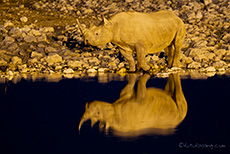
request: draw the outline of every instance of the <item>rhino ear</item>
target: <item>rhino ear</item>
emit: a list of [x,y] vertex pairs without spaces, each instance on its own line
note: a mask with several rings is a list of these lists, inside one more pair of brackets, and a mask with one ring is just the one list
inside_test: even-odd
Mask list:
[[104,17],[103,18],[104,26],[111,26],[111,22]]
[[92,28],[97,27],[92,23],[90,23],[90,29],[94,29]]

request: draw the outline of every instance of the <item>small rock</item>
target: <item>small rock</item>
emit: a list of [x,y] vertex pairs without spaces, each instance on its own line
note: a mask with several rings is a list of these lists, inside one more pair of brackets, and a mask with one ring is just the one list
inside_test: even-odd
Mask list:
[[230,52],[228,51],[225,56],[224,58],[226,62],[230,62]]
[[149,55],[148,54],[145,58],[145,59],[147,63],[151,60],[151,56]]
[[192,58],[197,57],[195,56],[202,54],[200,53],[204,53],[200,50],[202,49],[196,48],[193,48],[189,49],[190,51],[188,55],[188,56]]
[[18,44],[17,43],[13,43],[9,45],[8,50],[12,51],[17,49],[18,48]]
[[104,73],[110,70],[107,68],[99,68],[98,71],[98,73]]
[[69,68],[65,70],[64,69],[63,73],[68,74],[73,74],[74,72],[75,71],[71,68]]
[[15,74],[11,71],[7,71],[7,73],[6,74],[10,76],[13,76]]
[[207,72],[204,74],[208,77],[213,77],[216,73],[216,71],[210,71],[212,72]]
[[38,58],[39,59],[43,57],[44,56],[40,53],[36,52],[32,52],[31,54],[31,58]]
[[22,59],[17,56],[15,56],[11,58],[11,62],[14,64],[21,64],[22,63]]
[[196,14],[196,17],[199,21],[203,16],[202,14],[199,10]]
[[4,23],[4,27],[13,27],[14,25],[14,24],[10,22],[12,21],[7,21]]
[[118,72],[119,74],[126,73],[127,72],[126,68],[121,68]]
[[66,42],[68,41],[68,37],[67,37],[64,35],[60,35],[56,37],[58,38],[56,39]]
[[62,62],[62,57],[56,53],[51,53],[53,54],[49,54],[46,59],[46,62],[50,64]]
[[89,69],[88,68],[87,73],[97,73],[97,70],[93,68]]
[[21,28],[21,31],[24,33],[28,33],[31,29],[32,28],[27,25],[25,25],[25,26]]
[[230,42],[230,34],[228,32],[222,39],[226,42]]
[[193,59],[190,57],[188,57],[183,54],[182,57],[182,62],[186,64],[189,64],[193,62]]
[[23,3],[22,5],[19,5],[19,8],[23,9],[24,7]]
[[157,61],[159,60],[159,57],[155,55],[153,55],[152,58],[152,60]]
[[225,68],[218,68],[217,71],[220,72],[225,72]]
[[28,71],[27,64],[22,64],[24,65],[18,65],[18,70],[19,68],[20,73],[27,73]]
[[39,9],[41,8],[38,2],[35,2],[33,5],[34,8],[38,10]]
[[45,48],[47,46],[45,45],[41,43],[40,42],[37,46],[40,48]]
[[206,62],[214,59],[215,55],[214,53],[206,52],[207,53],[199,54],[195,57],[194,58],[195,61],[198,62]]
[[28,43],[35,42],[36,41],[36,37],[35,36],[27,35],[24,37],[24,41]]
[[204,4],[207,5],[211,4],[212,2],[212,0],[204,0]]
[[213,65],[214,68],[217,69],[221,68],[225,65],[227,64],[223,61],[221,59],[220,61],[214,62]]
[[196,17],[195,12],[192,11],[187,14],[188,18],[190,21],[191,23],[192,19],[195,19]]
[[12,37],[8,36],[6,36],[3,41],[4,44],[7,45],[8,45],[14,42],[16,40]]
[[94,12],[93,10],[89,8],[90,9],[84,9],[83,15],[84,14],[90,14]]
[[3,58],[0,58],[0,66],[4,66],[8,64],[7,63]]
[[94,63],[94,65],[99,65],[100,64],[100,60],[99,62],[98,58],[94,57],[91,59],[89,59],[89,63]]
[[14,27],[9,31],[9,35],[10,35],[15,38],[17,38],[22,37],[22,33],[20,29],[18,27]]
[[74,10],[73,6],[69,5],[67,5],[67,10],[71,11]]
[[40,31],[42,32],[49,33],[47,32],[53,33],[54,32],[54,28],[52,27],[43,27],[45,28],[40,28]]
[[59,65],[60,66],[56,66],[55,69],[57,71],[62,69],[63,67]]
[[6,50],[0,49],[0,54],[3,54],[7,52]]
[[28,59],[28,64],[34,64],[38,62],[38,59],[36,58],[31,58],[33,59]]
[[80,53],[82,51],[77,49],[73,52],[78,53]]
[[83,63],[79,61],[68,61],[67,65],[72,68],[78,68],[82,67]]
[[180,71],[182,69],[179,67],[172,67],[170,70],[174,72],[175,71]]
[[45,50],[46,53],[57,52],[57,49],[53,47],[49,46],[50,47],[46,47]]
[[112,60],[111,62],[109,62],[108,66],[111,68],[116,68],[117,67],[116,62],[115,64]]
[[199,69],[199,71],[200,73],[205,72],[206,72],[206,68],[203,68],[203,67]]
[[197,40],[196,45],[195,43],[194,47],[198,48],[199,46],[200,50],[206,50],[206,47],[208,42],[205,40]]
[[210,66],[206,68],[206,72],[215,72],[217,70],[212,66]]
[[214,54],[218,57],[221,58],[225,55],[227,51],[224,49],[216,49],[218,50],[214,50]]
[[126,3],[130,3],[134,1],[135,0],[125,0]]
[[82,55],[82,57],[91,57],[92,55],[93,54],[88,52],[84,52],[80,55]]
[[187,68],[192,69],[199,69],[201,66],[201,64],[197,62],[194,62],[190,63],[187,67]]
[[28,18],[24,16],[25,17],[21,17],[20,20],[21,22],[26,23],[28,20]]
[[41,34],[39,30],[32,29],[30,32],[32,35],[36,36],[40,36]]
[[156,76],[161,78],[165,78],[169,77],[169,74],[171,73],[166,73],[168,72],[164,73],[156,73]]
[[37,42],[47,42],[48,43],[47,37],[46,34],[42,33],[44,34],[41,34],[41,36],[37,37]]

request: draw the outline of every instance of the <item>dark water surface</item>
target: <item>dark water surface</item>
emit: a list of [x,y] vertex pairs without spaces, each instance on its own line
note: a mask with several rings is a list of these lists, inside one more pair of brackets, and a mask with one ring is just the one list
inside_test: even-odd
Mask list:
[[[44,81],[34,82],[23,80],[16,84],[9,82],[0,84],[0,153],[3,154],[60,154],[95,154],[93,153],[106,154],[114,153],[137,154],[174,153],[229,153],[229,132],[230,128],[229,123],[230,91],[230,78],[223,76],[220,77],[216,76],[203,80],[181,79],[181,84],[184,96],[187,101],[188,110],[185,119],[177,126],[174,134],[168,135],[143,135],[136,137],[123,137],[114,136],[110,131],[107,133],[100,131],[98,122],[91,129],[90,121],[86,121],[82,126],[80,134],[79,135],[78,127],[80,120],[85,111],[85,103],[97,100],[113,103],[119,98],[121,90],[127,85],[128,80],[122,81],[113,81],[106,83],[98,83],[97,77],[91,79],[86,81],[81,79],[64,79],[56,83],[42,82]],[[154,87],[164,89],[167,82],[167,78],[150,78],[147,83],[147,87]]]

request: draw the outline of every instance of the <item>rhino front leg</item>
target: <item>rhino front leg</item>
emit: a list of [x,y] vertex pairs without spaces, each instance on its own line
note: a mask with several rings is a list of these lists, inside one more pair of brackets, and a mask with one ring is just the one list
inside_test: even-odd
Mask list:
[[148,74],[144,74],[140,79],[138,82],[137,92],[137,96],[136,99],[137,97],[137,102],[143,102],[144,97],[145,98],[147,91],[146,93],[147,87],[146,89],[146,84],[150,77],[150,75]]
[[144,46],[142,45],[136,45],[137,59],[139,65],[144,71],[148,71],[150,68],[151,67],[147,65],[145,57],[146,56],[146,52]]
[[129,64],[130,68],[129,72],[130,71],[131,72],[135,72],[135,63],[134,59],[132,55],[132,52],[130,51],[125,51],[125,50],[120,48],[120,51],[122,55],[126,58]]
[[132,74],[129,74],[128,84],[123,89],[120,94],[120,98],[126,98],[124,99],[131,98],[133,96],[135,91],[134,92],[134,88],[136,80],[136,75],[131,73]]

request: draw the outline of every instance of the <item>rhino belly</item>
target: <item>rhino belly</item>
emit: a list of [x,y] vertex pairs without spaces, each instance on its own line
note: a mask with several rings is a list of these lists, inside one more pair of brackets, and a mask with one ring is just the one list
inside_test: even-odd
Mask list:
[[150,47],[149,48],[147,52],[150,54],[156,53],[162,51],[163,50],[171,44],[171,42],[169,41],[167,42],[162,42],[162,44],[155,44]]
[[118,131],[124,132],[129,131],[136,131],[144,129],[152,128],[167,129],[174,128],[179,123],[178,116],[178,110],[176,105],[172,98],[169,96],[163,91],[155,90],[155,88],[148,89],[148,92],[146,97],[143,101],[145,102],[131,102],[127,103],[120,108],[119,107],[119,112],[116,112],[116,122],[112,123],[116,125],[111,125],[115,129]]
[[158,35],[157,37],[153,37],[147,48],[148,49],[148,53],[154,53],[159,52],[163,50],[169,46],[170,45],[171,45],[175,37],[176,33],[177,32],[168,32],[170,33],[166,33],[163,35]]

